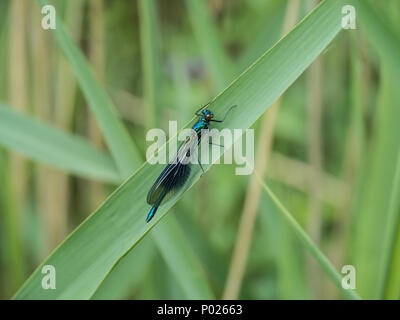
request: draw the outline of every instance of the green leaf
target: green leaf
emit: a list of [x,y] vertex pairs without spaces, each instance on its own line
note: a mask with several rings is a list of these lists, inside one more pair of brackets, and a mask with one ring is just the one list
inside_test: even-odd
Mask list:
[[[106,137],[106,141],[117,163],[120,167],[123,176],[127,176],[136,169],[136,164],[132,157],[137,153],[128,151],[134,147],[121,122],[116,116],[113,111],[113,107],[107,99],[107,96],[97,83],[91,74],[89,67],[85,59],[68,35],[62,29],[62,22],[58,19],[58,24],[55,36],[62,50],[71,64],[78,79],[82,79],[80,83],[90,103],[91,100],[96,102],[91,107]],[[151,111],[148,126],[152,126],[151,118],[155,116],[154,112],[156,107],[155,91],[155,87],[160,88],[159,84],[155,82],[158,77],[156,75],[158,68],[156,64],[157,54],[155,54],[156,44],[155,6],[153,1],[145,1],[140,3],[140,12],[143,19],[142,24],[142,47],[147,49],[144,54],[152,54],[151,58],[145,59],[144,64],[146,67],[144,73],[146,76],[146,99],[151,103],[148,106]],[[180,233],[172,235],[167,232],[159,233],[164,235],[164,240],[159,239],[158,243],[171,243],[169,253],[163,255],[167,261],[167,265],[171,266],[174,261],[170,261],[171,256],[180,257],[182,269],[192,270],[194,272],[202,273],[197,264],[192,263],[195,259],[190,260],[185,258],[181,253],[189,251],[186,245],[186,241],[183,237],[179,237]],[[212,296],[211,290],[202,291],[201,288],[206,286],[206,279],[200,279],[202,280],[188,285],[195,291],[188,292],[189,294],[204,298]],[[173,219],[162,223],[159,228],[163,230],[170,230]],[[187,277],[180,276],[176,279],[185,286],[193,280]],[[112,278],[119,279],[114,271],[111,278],[101,283],[112,287]],[[123,266],[129,263],[125,259],[129,256],[128,261],[133,261],[132,255],[124,256],[118,264],[121,262]],[[100,292],[104,295],[104,290],[99,286]],[[116,269],[124,271],[126,268],[121,267]],[[125,141],[123,148],[119,143]],[[134,276],[140,276],[138,273]],[[113,269],[118,266],[114,265]],[[116,128],[120,128],[119,132]],[[139,255],[136,259],[140,259]],[[101,101],[106,102],[102,104]]]
[[[24,262],[24,256],[20,239],[20,230],[18,222],[19,217],[15,209],[14,200],[11,190],[11,181],[8,158],[4,150],[0,148],[0,179],[1,183],[0,196],[0,241],[7,244],[0,252],[0,257],[3,263],[3,269],[6,275],[7,280],[4,278],[10,285],[11,290],[10,295],[22,284],[26,276],[26,265]],[[8,285],[3,284],[5,288]]]
[[140,28],[141,50],[144,84],[144,95],[146,99],[145,103],[147,115],[147,127],[152,128],[156,126],[157,122],[158,103],[160,94],[162,92],[160,79],[159,46],[158,26],[157,25],[156,4],[154,0],[138,0],[140,23],[141,27]]
[[361,202],[356,209],[358,214],[353,239],[353,250],[352,257],[357,271],[358,291],[363,298],[370,299],[379,298],[382,293],[385,269],[387,254],[384,240],[387,233],[386,227],[389,217],[389,207],[398,152],[400,148],[399,140],[394,137],[400,136],[400,128],[397,121],[400,116],[400,111],[398,107],[400,100],[398,85],[400,70],[400,41],[398,35],[367,1],[354,0],[349,3],[355,5],[358,19],[367,39],[375,49],[380,56],[381,68],[377,106],[373,120],[374,133],[370,149],[375,151],[365,157],[366,167],[364,181],[362,188]]
[[146,238],[141,241],[134,250],[132,250],[119,261],[100,285],[94,294],[90,299],[97,300],[113,300],[126,299],[132,291],[133,288],[138,288],[143,278],[145,278],[151,268],[156,252],[154,244],[151,238]]
[[374,125],[375,134],[370,148],[375,151],[366,159],[368,165],[365,175],[365,185],[363,186],[362,201],[357,208],[358,214],[356,222],[356,231],[353,236],[354,245],[352,257],[357,270],[358,288],[361,296],[366,299],[377,299],[382,288],[381,279],[381,272],[384,272],[382,262],[384,251],[384,241],[387,230],[385,228],[387,224],[391,191],[393,187],[393,177],[395,173],[397,156],[400,145],[398,139],[393,138],[400,136],[400,128],[397,120],[400,116],[400,110],[398,106],[400,102],[400,96],[397,86],[389,74],[393,71],[383,68],[381,73],[382,77],[380,87],[378,107]]
[[[310,295],[306,283],[306,279],[307,273],[304,266],[303,260],[303,250],[300,250],[302,244],[291,229],[284,216],[276,205],[272,198],[265,193],[261,199],[260,208],[260,214],[258,222],[260,229],[258,232],[265,237],[257,241],[263,243],[260,245],[265,253],[265,247],[264,243],[268,242],[274,244],[271,248],[273,259],[276,264],[276,269],[278,281],[277,285],[280,299],[309,299]],[[280,196],[283,192],[283,197],[287,199],[283,188],[276,187],[274,190],[278,189]],[[293,193],[290,193],[290,202],[294,197]]]
[[195,34],[209,71],[217,89],[221,90],[233,79],[234,69],[232,63],[226,53],[223,46],[213,21],[207,12],[206,1],[186,0],[188,12]]
[[[180,229],[173,216],[168,219],[164,220],[152,234],[159,249],[171,272],[174,276],[188,298],[209,299],[213,297],[212,292],[201,266]],[[141,31],[142,64],[144,68],[143,73],[145,80],[145,94],[144,96],[149,114],[146,122],[148,128],[152,128],[157,123],[156,118],[157,103],[159,98],[160,93],[156,92],[156,89],[162,92],[161,88],[163,84],[160,68],[159,57],[159,38],[157,22],[158,20],[155,0],[142,0],[138,2],[141,21],[140,27]]]
[[255,37],[251,43],[240,56],[237,63],[241,71],[248,67],[258,56],[267,50],[277,41],[278,41],[282,34],[282,27],[285,14],[285,9],[287,5],[286,1],[278,0],[272,0],[267,4],[263,14],[264,19],[261,19],[262,25],[258,29],[256,34],[254,34]]
[[[121,172],[122,176],[127,176],[133,172],[132,168],[137,168],[141,163],[140,155],[136,147],[133,143],[128,133],[116,115],[116,109],[111,100],[95,79],[91,70],[83,55],[74,43],[70,36],[66,34],[61,18],[57,17],[57,27],[53,31],[56,40],[74,72],[81,88],[88,102],[92,112],[93,112],[105,137],[106,142],[117,165]],[[38,0],[42,7],[49,3],[45,0]]]
[[[173,216],[169,216],[164,219],[168,221],[168,228],[161,226],[157,226],[151,233],[160,249],[160,253],[164,256],[164,259],[169,266],[171,271],[177,279],[182,278],[188,281],[178,281],[187,297],[191,299],[214,299],[209,287],[205,274],[198,260],[194,255],[190,247],[187,243],[180,243],[181,239],[184,239],[182,232]],[[188,268],[188,266],[193,266],[193,268]]]
[[398,152],[396,168],[391,193],[388,212],[388,218],[385,230],[386,231],[386,235],[384,243],[384,255],[382,261],[383,265],[382,270],[383,279],[382,280],[382,288],[383,290],[382,295],[389,299],[398,299],[400,292],[400,274],[398,266],[400,255],[397,249],[400,242],[400,232],[398,232],[400,227],[400,215],[399,204],[400,200],[398,196],[400,193],[400,152]]
[[40,122],[25,115],[17,113],[10,108],[0,103],[0,144],[6,147],[17,151],[37,161],[52,165],[68,172],[82,176],[108,182],[116,183],[121,181],[120,175],[111,158],[104,153],[97,150],[83,139],[63,132],[46,124]]
[[258,175],[256,175],[260,183],[264,189],[276,206],[281,212],[288,225],[293,230],[296,235],[306,248],[316,260],[320,265],[327,276],[331,279],[333,283],[339,290],[345,298],[359,300],[360,298],[356,292],[352,290],[348,290],[343,288],[342,283],[342,278],[331,263],[315,244],[304,230],[298,223],[293,216],[279,200],[276,196],[266,184],[262,181]]
[[[150,223],[144,222],[150,207],[146,202],[146,194],[164,166],[145,163],[106,200],[104,204],[71,234],[43,263],[55,266],[57,271],[57,290],[42,290],[41,285],[41,266],[37,269],[15,296],[18,299],[34,298],[38,299],[61,298],[86,298],[91,295],[121,257],[138,243],[150,230],[200,177],[201,169],[194,165],[186,189],[179,192],[159,209],[156,215]],[[211,103],[210,107],[219,118],[233,105],[239,106],[230,113],[225,122],[217,127],[232,129],[248,129],[280,95],[292,84],[333,39],[341,29],[341,0],[324,1],[291,32],[258,60]]]

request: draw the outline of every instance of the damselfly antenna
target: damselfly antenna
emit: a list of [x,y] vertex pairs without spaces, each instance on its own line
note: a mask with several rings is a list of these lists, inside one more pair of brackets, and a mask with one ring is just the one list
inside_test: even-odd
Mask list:
[[226,118],[228,114],[231,110],[237,106],[238,105],[235,105],[231,107],[230,108],[226,113],[222,120],[209,120],[212,122],[223,122]]

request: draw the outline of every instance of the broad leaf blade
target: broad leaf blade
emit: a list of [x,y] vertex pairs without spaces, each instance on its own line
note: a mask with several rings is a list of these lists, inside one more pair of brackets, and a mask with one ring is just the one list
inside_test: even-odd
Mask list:
[[29,117],[25,115],[16,113],[11,109],[0,103],[0,144],[6,147],[17,151],[37,161],[49,164],[80,176],[86,177],[108,182],[116,183],[122,181],[118,170],[109,156],[97,150],[83,139],[63,132]]
[[[124,127],[116,115],[116,109],[112,102],[104,91],[95,79],[91,70],[83,55],[74,43],[70,36],[66,34],[61,19],[57,19],[57,27],[53,30],[55,38],[57,41],[76,76],[80,86],[88,102],[92,112],[94,113],[113,157],[123,176],[127,176],[133,172],[131,167],[136,168],[141,164],[140,155]],[[48,1],[43,0],[38,0],[42,7],[48,3]]]
[[[108,198],[105,203],[76,230],[44,263],[54,265],[57,270],[57,290],[42,290],[41,285],[42,274],[40,266],[15,296],[19,299],[28,298],[86,298],[92,294],[119,258],[140,241],[152,227],[160,220],[182,195],[182,191],[160,208],[152,222],[147,225],[145,218],[150,206],[146,202],[146,194],[163,167],[162,165],[150,165],[146,163]],[[333,39],[341,29],[341,11],[342,1],[330,0],[322,3],[291,32],[256,62],[229,87],[216,98],[210,107],[218,117],[224,114],[231,105],[238,105],[222,125],[218,128],[245,129],[251,126],[264,111],[292,84]],[[201,170],[195,166],[189,181],[189,188],[200,178]]]

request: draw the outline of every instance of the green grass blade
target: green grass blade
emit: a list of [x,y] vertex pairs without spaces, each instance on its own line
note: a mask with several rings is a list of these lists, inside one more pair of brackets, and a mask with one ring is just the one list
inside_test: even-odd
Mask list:
[[[160,208],[151,223],[146,223],[145,218],[150,208],[146,201],[146,195],[153,182],[163,169],[164,165],[152,165],[145,163],[106,200],[104,204],[71,234],[43,263],[54,265],[57,271],[57,290],[43,290],[40,285],[42,277],[40,265],[15,296],[18,299],[34,298],[38,299],[65,298],[85,299],[91,296],[119,259],[138,243],[150,230],[200,177],[201,169],[194,165],[188,181],[188,189],[179,192]],[[331,0],[323,2],[292,31],[258,60],[244,73],[212,102],[210,108],[215,111],[216,117],[221,117],[233,104],[238,106],[219,128],[238,129],[248,129],[260,116],[302,73],[333,39],[341,29],[341,11],[342,1]]]
[[160,83],[159,46],[159,40],[157,28],[156,2],[153,0],[141,0],[137,2],[139,6],[141,48],[142,50],[141,55],[142,59],[144,88],[144,95],[146,99],[145,106],[146,104],[147,120],[146,122],[149,129],[156,126],[158,107],[158,101],[161,90]]
[[119,261],[97,289],[91,299],[96,300],[107,300],[105,299],[116,300],[125,299],[129,297],[129,293],[132,293],[132,289],[137,289],[141,286],[142,280],[148,275],[157,252],[155,249],[154,242],[151,238],[146,238],[137,245],[137,247],[129,252]]
[[323,253],[319,249],[314,243],[308,235],[298,223],[292,215],[286,208],[279,200],[269,187],[262,181],[260,177],[256,174],[257,177],[260,183],[271,199],[283,215],[287,222],[293,230],[303,244],[309,251],[319,264],[328,277],[329,277],[345,298],[350,299],[354,299],[359,300],[360,298],[356,292],[352,290],[347,290],[342,287],[342,278],[331,263]]
[[81,176],[114,183],[120,182],[121,180],[118,170],[110,157],[104,153],[97,150],[84,140],[76,136],[70,135],[48,125],[35,120],[25,115],[17,113],[0,103],[0,144],[21,153],[30,158],[37,161],[52,165],[68,172]]
[[[159,224],[157,231],[152,233],[159,250],[167,265],[189,299],[195,297],[199,299],[211,298],[213,295],[207,280],[204,275],[197,258],[193,253],[188,243],[173,216],[171,216]],[[139,2],[139,11],[141,19],[140,30],[141,28],[141,41],[143,65],[144,67],[143,73],[145,80],[145,98],[149,112],[146,123],[148,128],[152,128],[156,123],[156,116],[157,104],[161,90],[160,89],[163,83],[160,70],[159,61],[159,36],[157,22],[158,20],[155,0],[144,0]]]
[[383,69],[380,87],[378,107],[374,125],[376,131],[372,145],[374,152],[368,160],[365,182],[363,189],[362,200],[357,209],[358,213],[354,236],[354,245],[352,257],[356,268],[360,294],[363,298],[374,299],[379,297],[381,285],[381,274],[386,271],[381,269],[384,249],[385,229],[387,223],[390,199],[393,183],[393,177],[396,167],[396,159],[400,145],[394,137],[400,136],[400,132],[397,120],[400,116],[400,111],[398,107],[400,100],[400,96],[397,87],[393,82],[389,71]]
[[391,27],[384,19],[381,15],[377,14],[376,8],[371,5],[369,1],[359,0],[351,0],[349,3],[354,5],[362,28],[366,32],[367,39],[376,50],[382,57],[382,62],[392,67],[400,68],[400,62],[399,58],[400,52],[400,41],[397,30]]
[[392,251],[393,253],[389,273],[387,279],[387,285],[385,293],[385,299],[389,299],[396,300],[400,299],[400,223],[398,223],[396,231],[396,237],[394,240]]
[[5,287],[12,292],[6,292],[7,297],[22,284],[26,275],[24,256],[21,243],[21,229],[19,225],[19,217],[15,209],[13,196],[11,190],[11,179],[9,169],[9,163],[8,158],[4,150],[0,149],[0,181],[1,185],[0,194],[0,234],[1,232],[0,241],[7,244],[7,246],[2,246],[3,252],[0,251],[0,259],[7,277],[6,282],[8,283],[1,284]]
[[[164,259],[169,266],[172,273],[178,281],[187,297],[190,299],[215,299],[210,289],[207,279],[199,261],[186,241],[182,243],[181,241],[185,238],[174,217],[170,215],[163,220],[160,225],[155,228],[151,233],[157,244],[160,249],[160,253],[164,256]],[[162,225],[165,221],[168,228]],[[179,281],[180,278],[186,281]]]
[[[94,113],[115,161],[123,176],[127,176],[132,173],[132,168],[137,168],[141,163],[139,153],[124,127],[117,117],[114,105],[105,92],[95,79],[86,60],[69,35],[65,32],[63,24],[60,17],[57,17],[57,27],[53,31],[56,40],[74,72],[92,111]],[[41,6],[48,4],[47,0],[38,0]]]
[[[261,246],[264,252],[266,242],[275,244],[271,248],[271,254],[276,266],[277,278],[278,282],[277,286],[278,296],[281,299],[310,299],[309,291],[306,285],[306,278],[307,274],[304,262],[304,251],[300,242],[290,228],[284,217],[267,193],[263,193],[259,209],[260,213],[258,223],[261,229],[257,231],[262,235]],[[292,190],[290,193],[290,199],[294,199]],[[283,193],[285,189],[277,187]],[[265,298],[261,295],[260,299]]]
[[399,206],[400,182],[400,152],[398,152],[396,168],[393,180],[393,184],[389,203],[388,218],[386,226],[386,235],[384,243],[384,255],[382,261],[383,265],[381,269],[383,278],[381,283],[382,288],[381,297],[386,296],[390,299],[398,299],[400,292],[400,273],[398,268],[394,268],[394,262],[398,260],[399,252],[394,250],[397,240],[396,238],[400,238],[400,233],[395,233],[398,231],[400,224],[400,210]]
[[182,231],[185,233],[185,237],[198,256],[205,271],[214,289],[215,294],[218,298],[221,296],[223,287],[225,280],[227,267],[225,262],[212,245],[207,233],[199,227],[196,220],[190,216],[181,214],[178,221],[181,226]]
[[382,66],[380,76],[377,106],[373,120],[374,133],[370,148],[374,151],[367,159],[367,164],[363,189],[362,200],[357,209],[358,214],[355,228],[353,253],[354,265],[357,271],[358,291],[363,298],[370,299],[379,298],[382,286],[382,273],[387,271],[381,269],[384,250],[385,229],[388,217],[390,197],[393,183],[393,175],[395,171],[398,151],[400,147],[399,140],[394,138],[400,136],[400,128],[397,120],[400,116],[400,110],[398,106],[400,102],[399,90],[396,84],[399,80],[400,68],[400,40],[396,33],[367,1],[353,1],[360,21],[360,26],[365,32],[366,38],[379,55]]
[[[102,90],[90,73],[89,67],[82,55],[73,43],[65,33],[60,26],[60,19],[57,19],[58,25],[54,33],[59,44],[74,70],[78,79],[83,90],[90,103],[91,99],[96,102],[92,107],[94,113],[99,122],[106,137],[107,142],[116,160],[117,164],[119,164],[124,176],[134,171],[136,164],[131,155],[137,152],[129,153],[129,149],[133,149],[133,144],[126,142],[129,138],[124,130],[116,130],[117,127],[124,128],[119,120],[114,116],[112,111],[113,107],[110,102],[103,104],[99,103],[103,100],[107,102],[107,96]],[[155,116],[156,100],[153,96],[156,96],[155,88],[160,86],[155,83],[157,79],[156,72],[158,69],[156,65],[157,56],[153,55],[156,41],[153,36],[155,32],[154,20],[154,14],[155,8],[154,3],[146,1],[140,4],[140,9],[146,19],[144,19],[142,29],[144,38],[142,41],[143,47],[148,49],[144,54],[151,54],[151,57],[146,58],[143,64],[148,67],[143,71],[146,75],[146,97],[151,105],[149,106],[153,113],[150,114],[150,119]],[[175,246],[169,247],[175,249],[177,254],[182,252],[181,248],[185,242],[183,238],[179,240],[177,236],[171,238],[165,233],[165,240],[170,242],[175,241]],[[181,260],[187,263],[187,269],[193,269],[193,266],[182,255]],[[177,280],[185,283],[191,280],[180,276]],[[170,229],[166,221],[160,228]],[[123,147],[118,143],[125,142]],[[168,259],[171,255],[163,255]],[[210,297],[210,292],[204,297]],[[149,126],[153,125],[151,120]],[[86,86],[88,82],[91,86]],[[191,287],[195,288],[194,283]],[[105,282],[110,284],[111,281]]]
[[207,12],[206,1],[186,0],[187,9],[194,31],[196,37],[205,60],[209,71],[217,89],[221,90],[225,88],[227,84],[233,80],[234,70],[233,65],[226,53],[224,48],[220,41],[218,33],[213,21]]
[[240,56],[237,63],[241,71],[246,69],[253,61],[272,46],[282,35],[282,28],[283,20],[285,15],[286,1],[278,0],[271,0],[267,6],[264,15],[264,19],[262,19],[262,24],[257,31],[257,34],[250,44]]

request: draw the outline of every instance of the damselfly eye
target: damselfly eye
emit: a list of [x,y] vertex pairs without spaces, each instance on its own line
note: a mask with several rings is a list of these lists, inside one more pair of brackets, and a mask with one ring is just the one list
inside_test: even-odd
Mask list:
[[206,120],[211,120],[213,118],[213,114],[209,113],[211,114],[207,114],[206,116]]

